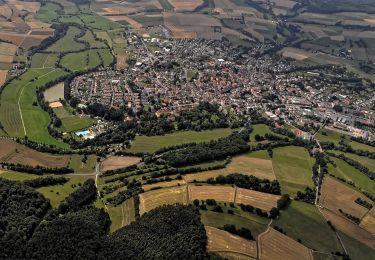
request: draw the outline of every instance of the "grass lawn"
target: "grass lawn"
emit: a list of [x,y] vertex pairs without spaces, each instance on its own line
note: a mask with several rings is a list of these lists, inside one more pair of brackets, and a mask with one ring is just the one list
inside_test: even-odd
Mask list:
[[7,171],[1,171],[0,169],[0,177],[3,178],[10,180],[16,181],[20,181],[36,179],[36,178],[43,177],[38,175],[26,173],[17,172]]
[[94,155],[89,155],[85,164],[82,161],[83,155],[73,154],[71,157],[69,165],[70,168],[74,169],[74,172],[77,173],[91,173],[95,172],[95,169],[97,157]]
[[243,216],[239,215],[233,215],[226,213],[219,213],[208,210],[204,211],[200,210],[202,224],[209,226],[218,228],[222,227],[226,224],[231,224],[235,225],[237,229],[241,228],[245,228],[249,229],[254,237],[255,238],[261,233],[265,231],[269,220],[265,218],[260,217],[254,214],[247,214]]
[[[370,146],[368,145],[353,141],[350,140],[350,136],[346,135],[342,135],[341,133],[327,129],[322,129],[316,136],[317,139],[322,142],[331,142],[338,146],[341,139],[341,135],[346,142],[349,145],[354,149],[359,150],[363,150],[373,152],[375,152],[375,147]],[[325,135],[321,134],[325,132]]]
[[288,209],[281,211],[281,217],[277,220],[273,221],[272,225],[283,229],[284,232],[290,237],[296,240],[301,239],[303,244],[309,248],[318,250],[322,252],[331,253],[329,252],[343,251],[339,242],[335,234],[331,229],[322,215],[314,205],[296,201],[292,201],[292,202]]
[[93,33],[89,30],[86,30],[85,35],[79,39],[82,40],[83,40],[89,43],[91,48],[103,48],[107,47],[103,42],[97,41],[94,37]]
[[[364,166],[371,170],[371,169],[374,170],[375,168],[375,159],[371,159],[367,157],[363,156],[355,155],[357,154],[348,153],[344,153],[345,157],[347,157],[358,162]],[[342,152],[338,151],[331,151],[329,152],[333,152],[337,154],[342,154]]]
[[102,39],[106,41],[107,41],[108,45],[112,48],[112,40],[108,33],[104,31],[99,31],[101,32],[95,32],[96,36],[100,39]]
[[251,134],[250,135],[250,141],[255,141],[255,135],[259,134],[257,135],[263,136],[268,133],[269,134],[273,133],[272,132],[268,125],[262,124],[257,124],[252,126],[253,128],[253,130]]
[[224,129],[219,129],[204,131],[196,132],[198,131],[183,131],[170,134],[167,134],[163,136],[150,136],[152,137],[144,136],[137,136],[133,142],[131,148],[128,150],[131,152],[145,152],[152,153],[164,147],[172,146],[182,144],[196,142],[203,142],[217,139],[228,136],[232,133],[232,130],[228,128],[222,128]]
[[246,155],[253,158],[264,159],[270,160],[271,158],[269,156],[267,151],[265,150],[260,150],[252,152],[251,152]]
[[354,259],[367,260],[375,259],[375,250],[372,249],[361,243],[355,239],[354,239],[339,231],[339,234],[342,240],[344,245],[348,252],[350,257],[350,259]]
[[365,175],[344,161],[340,159],[331,157],[331,160],[335,162],[336,166],[335,168],[332,164],[328,164],[328,169],[329,173],[337,177],[340,177],[345,179],[346,180],[354,182],[357,187],[361,189],[369,192],[375,195],[375,182],[371,180]]
[[280,183],[282,192],[284,194],[288,194],[292,196],[296,195],[297,191],[303,191],[307,186],[314,187],[312,179],[312,166],[314,163],[314,159],[310,157],[308,151],[301,147],[288,146],[288,147],[277,148],[273,150],[273,166],[275,174],[277,179]]
[[[76,189],[78,188],[79,183],[83,184],[89,177],[81,176],[75,176],[69,179],[69,181],[63,185],[59,185],[43,187],[36,189],[38,192],[42,193],[45,197],[49,199],[52,206],[55,208],[71,193]],[[72,185],[77,185],[73,188]]]
[[81,50],[85,48],[84,44],[75,41],[74,38],[76,36],[81,32],[81,29],[71,26],[68,30],[66,35],[64,37],[60,39],[48,48],[47,51],[52,52],[64,52]]

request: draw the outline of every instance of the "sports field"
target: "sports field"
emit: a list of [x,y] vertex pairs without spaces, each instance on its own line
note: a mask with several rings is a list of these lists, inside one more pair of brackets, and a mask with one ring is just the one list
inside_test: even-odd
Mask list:
[[228,128],[218,129],[206,131],[199,131],[201,132],[193,131],[183,131],[170,134],[167,134],[163,136],[150,136],[152,137],[144,136],[137,136],[133,142],[131,147],[128,151],[137,153],[138,152],[152,153],[162,148],[182,144],[196,142],[203,142],[218,139],[227,136],[231,134],[232,130]]
[[292,196],[296,195],[297,191],[304,191],[306,187],[313,187],[312,174],[312,167],[314,163],[314,159],[310,157],[308,151],[301,147],[287,146],[289,147],[276,148],[273,152],[273,168],[277,179],[281,185],[281,189],[283,194],[288,194]]
[[309,248],[313,248],[319,251],[327,253],[338,251],[342,251],[341,246],[335,234],[331,229],[317,208],[313,205],[302,202],[292,201],[292,202],[288,209],[281,211],[281,216],[278,220],[274,220],[272,225],[283,229],[287,235],[295,240],[301,239],[303,245],[307,246]]

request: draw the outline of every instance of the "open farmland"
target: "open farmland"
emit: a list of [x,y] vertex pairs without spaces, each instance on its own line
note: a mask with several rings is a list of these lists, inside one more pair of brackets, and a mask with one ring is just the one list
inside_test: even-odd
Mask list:
[[189,199],[190,201],[194,201],[195,199],[202,200],[211,199],[215,199],[216,201],[225,202],[234,202],[235,196],[235,189],[229,186],[195,186],[189,185],[188,188]]
[[[346,181],[353,182],[356,186],[358,188],[364,191],[370,192],[370,193],[374,194],[375,192],[375,183],[368,178],[368,177],[344,161],[340,159],[332,157],[331,159],[335,164],[335,166],[331,164],[328,165],[328,172],[334,176],[336,177],[345,179]],[[349,154],[344,155],[348,157]]]
[[228,232],[216,228],[205,226],[208,239],[208,244],[207,249],[211,252],[233,252],[238,253],[252,257],[257,258],[257,246],[255,241],[251,241],[231,234]]
[[283,57],[288,58],[294,59],[298,61],[301,61],[306,59],[310,57],[312,54],[306,51],[299,49],[287,47],[288,48],[284,48],[281,52]]
[[236,193],[235,202],[238,204],[242,204],[249,205],[268,211],[270,211],[272,208],[277,206],[277,202],[280,198],[280,196],[260,192],[246,189],[238,188],[236,188]]
[[38,175],[27,173],[16,172],[12,171],[8,171],[0,170],[0,177],[3,178],[10,180],[17,181],[31,180],[33,179],[40,178],[40,176]]
[[2,87],[6,80],[8,71],[6,70],[0,70],[0,87]]
[[100,167],[101,171],[115,170],[116,169],[122,168],[139,163],[141,159],[142,158],[131,156],[111,156],[107,158],[102,162]]
[[375,248],[375,236],[363,228],[354,223],[350,221],[346,218],[335,213],[329,210],[324,209],[322,212],[325,218],[329,220],[335,227],[337,229],[341,231],[347,235],[356,239],[366,245],[370,247]]
[[139,152],[152,153],[162,148],[176,145],[197,142],[203,142],[218,139],[227,136],[231,134],[232,130],[228,128],[219,129],[204,131],[196,132],[198,131],[182,131],[162,136],[136,136],[129,151],[135,153]]
[[70,156],[72,157],[71,158],[69,163],[69,167],[73,169],[75,173],[84,174],[90,174],[95,172],[96,162],[97,162],[97,158],[95,155],[91,155],[87,156],[87,160],[85,162],[83,159],[84,155],[74,154]]
[[338,209],[343,209],[343,212],[348,213],[361,219],[368,211],[368,209],[354,202],[358,197],[371,204],[374,204],[367,197],[360,193],[354,190],[342,183],[330,177],[326,177],[323,181],[321,188],[321,195],[319,198],[319,203],[322,207],[332,211],[337,214],[341,214]]
[[142,186],[144,190],[144,191],[148,191],[153,189],[162,188],[172,187],[177,186],[184,185],[187,183],[183,180],[171,180],[173,181],[157,182],[159,183],[150,184],[146,184]]
[[79,28],[70,26],[68,30],[66,35],[62,38],[60,39],[47,49],[47,51],[52,52],[63,52],[76,51],[81,50],[85,48],[84,44],[78,42],[74,40],[74,37],[76,37],[80,34],[81,30]]
[[173,6],[175,11],[177,12],[192,11],[193,11],[198,7],[203,4],[203,0],[191,0],[187,1],[183,0],[168,0],[169,3]]
[[375,207],[373,207],[362,219],[360,223],[360,227],[364,228],[366,230],[372,234],[375,235]]
[[296,147],[291,146],[287,147],[279,148],[274,149],[273,156],[273,168],[277,179],[280,183],[282,192],[290,195],[295,196],[298,191],[303,191],[307,187],[313,187],[312,176],[312,166],[314,163],[314,159],[310,157],[308,151],[301,147]]
[[193,182],[194,180],[203,182],[210,178],[215,178],[220,175],[226,176],[232,173],[239,173],[247,175],[253,175],[259,178],[272,180],[276,179],[272,167],[272,160],[266,160],[262,159],[254,158],[244,155],[238,156],[232,158],[230,163],[226,167],[222,169],[206,171],[192,174],[188,174],[183,177],[187,182]]
[[180,203],[181,204],[187,204],[188,200],[187,191],[187,186],[179,186],[177,187],[166,188],[150,191],[140,194],[140,213],[141,215],[153,209],[163,205],[174,204]]
[[309,248],[317,250],[321,252],[329,253],[333,251],[342,251],[342,248],[335,234],[327,223],[326,219],[322,215],[319,211],[318,208],[313,205],[302,202],[292,201],[291,205],[286,210],[282,210],[279,219],[273,221],[272,225],[276,227],[282,228],[287,235],[295,240],[301,239],[303,245]]
[[258,239],[260,244],[260,251],[259,253],[260,259],[265,260],[283,259],[294,260],[307,259],[314,260],[310,249],[301,244],[285,235],[279,232],[272,228],[268,228],[266,232],[260,235]]
[[[246,228],[250,230],[252,234],[255,238],[266,230],[269,220],[252,213],[245,212],[238,208],[229,208],[234,211],[234,214],[224,213],[225,209],[223,213],[220,213],[209,210],[201,210],[201,220],[204,225],[218,228],[222,228],[226,224],[232,224],[236,226],[236,228]],[[221,206],[225,208],[226,207],[222,205]]]
[[127,200],[121,204],[115,207],[108,207],[108,213],[110,217],[111,221],[110,231],[113,232],[127,225],[128,225],[135,220],[135,216],[134,199],[132,198]]
[[54,208],[58,207],[63,200],[67,197],[74,191],[90,177],[82,176],[75,176],[70,178],[68,182],[62,185],[58,185],[42,187],[37,189],[36,190],[41,193],[48,199],[49,199],[52,206]]
[[345,247],[349,254],[352,259],[371,260],[375,258],[375,249],[371,248],[357,240],[339,231],[338,233]]
[[36,151],[10,140],[0,140],[0,161],[17,164],[29,165],[34,167],[38,165],[51,168],[58,167],[67,167],[70,157],[69,155],[52,155]]
[[32,56],[31,65],[32,68],[49,68],[54,67],[58,60],[58,54],[46,53],[37,53]]

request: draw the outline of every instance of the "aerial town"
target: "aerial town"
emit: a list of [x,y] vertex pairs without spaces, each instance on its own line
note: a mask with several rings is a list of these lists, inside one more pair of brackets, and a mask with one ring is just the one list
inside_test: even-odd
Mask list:
[[158,116],[165,114],[170,115],[195,107],[201,102],[209,102],[219,104],[223,109],[232,108],[238,113],[245,113],[250,108],[256,108],[272,119],[282,119],[289,124],[296,126],[316,125],[324,123],[338,131],[369,140],[373,138],[372,134],[366,130],[366,126],[375,126],[375,116],[371,110],[375,102],[375,94],[354,75],[337,66],[311,67],[301,68],[271,52],[267,55],[258,55],[271,47],[263,44],[250,49],[246,48],[235,48],[222,41],[197,39],[189,40],[178,40],[151,38],[147,35],[139,36],[126,29],[123,34],[132,53],[128,62],[133,64],[127,70],[117,70],[107,69],[78,76],[71,82],[71,95],[80,99],[82,105],[97,102],[114,108],[127,107],[136,112],[143,106],[147,106]]

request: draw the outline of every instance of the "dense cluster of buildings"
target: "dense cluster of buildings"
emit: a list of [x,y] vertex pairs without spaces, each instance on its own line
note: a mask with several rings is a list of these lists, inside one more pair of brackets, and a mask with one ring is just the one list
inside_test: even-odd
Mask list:
[[250,48],[234,47],[224,41],[209,41],[200,39],[180,40],[169,40],[138,36],[126,30],[124,34],[132,54],[129,58],[134,62],[128,69],[122,71],[106,70],[79,76],[73,80],[71,90],[73,96],[78,96],[83,103],[97,102],[114,107],[126,106],[138,111],[142,106],[146,106],[158,115],[171,114],[194,107],[200,102],[211,102],[244,114],[250,108],[257,108],[274,120],[282,119],[291,124],[303,126],[316,123],[328,122],[331,126],[368,139],[372,134],[355,126],[375,126],[375,116],[373,110],[375,95],[369,86],[349,73],[338,67],[306,68],[302,69],[282,58],[274,52],[269,52],[271,46],[264,44]]

